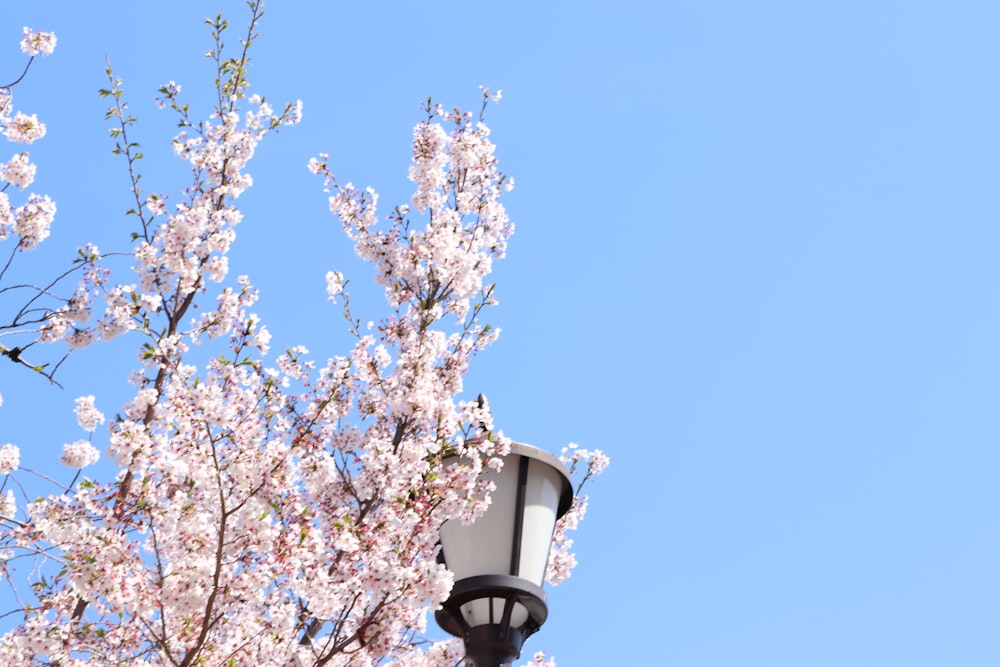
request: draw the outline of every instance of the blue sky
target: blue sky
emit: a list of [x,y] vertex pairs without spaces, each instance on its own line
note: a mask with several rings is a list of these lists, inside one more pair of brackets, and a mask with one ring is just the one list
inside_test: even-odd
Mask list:
[[[1000,661],[1000,484],[1000,271],[996,260],[1000,239],[1000,7],[991,2],[550,2],[541,7],[516,0],[502,4],[272,3],[264,20],[250,80],[273,102],[304,100],[304,122],[266,141],[250,170],[254,177],[232,262],[234,273],[249,273],[264,295],[260,309],[278,345],[304,343],[320,356],[344,353],[349,343],[338,311],[324,302],[324,272],[342,268],[376,320],[379,297],[327,209],[320,183],[304,169],[308,157],[325,150],[340,177],[377,188],[386,203],[407,200],[408,135],[428,94],[447,105],[475,106],[480,84],[504,90],[504,100],[488,112],[502,166],[518,183],[506,204],[518,227],[507,259],[496,268],[501,304],[491,318],[504,332],[468,377],[469,394],[485,392],[505,433],[555,452],[569,441],[608,452],[613,465],[591,490],[591,510],[577,537],[580,565],[570,582],[550,591],[550,620],[525,650],[545,649],[564,666],[787,667],[994,666]],[[58,201],[57,225],[25,271],[50,272],[86,239],[118,247],[128,195],[124,165],[110,156],[99,89],[107,55],[125,84],[145,153],[147,186],[170,192],[184,185],[185,167],[169,155],[173,118],[151,102],[157,85],[175,79],[204,111],[211,74],[204,14],[221,10],[236,28],[246,21],[242,2],[76,3],[42,0],[5,7],[0,27],[0,78],[14,78],[23,62],[16,47],[22,24],[57,32],[59,46],[16,91],[17,106],[47,122],[50,135],[31,149],[40,169],[35,188]],[[126,394],[127,345],[70,358],[61,392],[1,367],[0,440],[21,443],[35,467],[50,466],[65,441],[74,439],[73,398],[88,392],[112,415]]]

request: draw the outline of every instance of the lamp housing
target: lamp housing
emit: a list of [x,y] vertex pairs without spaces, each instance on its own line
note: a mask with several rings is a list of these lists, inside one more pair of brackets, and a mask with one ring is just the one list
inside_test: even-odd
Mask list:
[[[500,471],[485,469],[481,476],[495,485],[488,509],[471,524],[465,525],[458,521],[445,521],[440,530],[441,548],[439,557],[454,574],[455,583],[450,596],[436,613],[436,620],[444,630],[463,639],[469,657],[477,667],[493,667],[509,664],[519,657],[524,641],[538,630],[547,618],[546,597],[542,589],[551,542],[557,520],[569,510],[573,496],[571,477],[564,464],[549,452],[521,443],[513,443]],[[445,459],[445,465],[462,464],[458,456]]]

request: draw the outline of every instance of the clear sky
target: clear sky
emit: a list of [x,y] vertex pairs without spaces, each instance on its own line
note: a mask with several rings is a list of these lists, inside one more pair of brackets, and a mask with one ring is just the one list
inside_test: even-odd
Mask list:
[[[680,667],[996,667],[1000,662],[1000,172],[1000,5],[993,2],[564,1],[510,1],[502,3],[272,2],[262,25],[250,81],[273,102],[304,100],[304,122],[266,140],[250,170],[255,178],[232,259],[233,273],[249,273],[264,295],[260,309],[279,347],[303,342],[319,356],[345,353],[349,343],[339,311],[324,301],[324,273],[342,268],[376,320],[379,295],[328,211],[320,182],[304,169],[309,156],[326,150],[339,177],[378,189],[386,206],[408,200],[408,138],[428,94],[447,105],[475,106],[480,84],[504,90],[504,100],[488,112],[502,166],[518,183],[506,202],[517,227],[507,259],[496,267],[501,305],[490,318],[504,333],[473,369],[467,385],[470,397],[483,390],[506,434],[553,451],[572,441],[608,452],[613,464],[591,490],[591,511],[576,537],[580,565],[568,583],[549,591],[550,620],[525,648],[553,653],[562,667],[641,665]],[[30,259],[43,274],[62,266],[76,244],[95,238],[103,248],[121,247],[128,196],[124,163],[112,159],[99,98],[106,54],[124,81],[145,153],[147,187],[172,193],[185,184],[185,166],[169,155],[174,119],[152,103],[156,87],[173,78],[204,112],[211,79],[205,13],[221,11],[242,28],[247,15],[241,1],[84,3],[40,0],[5,5],[0,20],[0,79],[16,78],[24,61],[17,49],[22,24],[57,32],[59,45],[16,91],[17,106],[48,123],[49,135],[31,149],[40,169],[35,189],[50,194],[60,206],[52,237]],[[130,341],[120,362],[104,351],[69,359],[63,392],[1,366],[0,440],[20,443],[34,467],[52,467],[63,443],[74,438],[73,398],[98,393],[98,406],[113,415],[126,395]]]

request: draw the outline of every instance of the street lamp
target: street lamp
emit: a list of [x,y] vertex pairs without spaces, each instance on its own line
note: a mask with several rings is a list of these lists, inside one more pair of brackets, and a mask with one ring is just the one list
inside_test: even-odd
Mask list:
[[542,585],[555,523],[571,506],[573,494],[569,471],[554,455],[529,445],[513,443],[500,472],[486,470],[482,476],[495,484],[492,501],[486,512],[470,525],[448,520],[441,528],[442,559],[456,579],[449,598],[436,613],[436,620],[444,630],[463,639],[468,656],[476,667],[499,667],[519,658],[524,641],[545,623],[548,611]]

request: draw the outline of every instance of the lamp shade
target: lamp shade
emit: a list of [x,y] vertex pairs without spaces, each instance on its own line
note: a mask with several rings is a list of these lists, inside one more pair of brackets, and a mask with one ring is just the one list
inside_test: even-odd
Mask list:
[[486,470],[482,477],[496,484],[490,505],[485,513],[469,526],[452,520],[441,527],[442,558],[455,577],[455,584],[450,597],[435,615],[443,629],[464,639],[468,653],[478,667],[507,664],[518,657],[525,639],[538,630],[547,617],[546,599],[542,587],[555,523],[571,506],[573,493],[569,472],[555,456],[529,445],[513,443],[500,471]]

